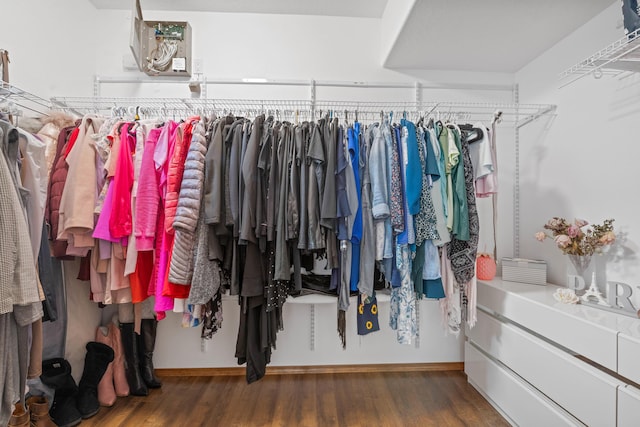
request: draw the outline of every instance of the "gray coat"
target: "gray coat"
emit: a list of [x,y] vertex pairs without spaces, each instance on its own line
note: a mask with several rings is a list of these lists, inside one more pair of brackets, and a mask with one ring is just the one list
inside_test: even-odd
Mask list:
[[[35,264],[30,241],[26,217],[15,180],[17,173],[18,133],[16,129],[8,123],[0,121],[0,143],[2,149],[0,153],[0,205],[0,232],[2,236],[0,240],[0,293],[0,315],[14,311],[14,305],[26,306],[31,304],[40,302]],[[19,325],[23,326],[42,316],[41,304],[39,313],[24,319],[18,319]]]
[[169,281],[175,284],[190,284],[193,268],[193,253],[195,245],[195,233],[200,210],[204,177],[204,165],[207,148],[204,123],[200,121],[195,127],[187,156],[183,178],[181,185],[176,213],[173,224],[175,231],[174,246],[170,264]]

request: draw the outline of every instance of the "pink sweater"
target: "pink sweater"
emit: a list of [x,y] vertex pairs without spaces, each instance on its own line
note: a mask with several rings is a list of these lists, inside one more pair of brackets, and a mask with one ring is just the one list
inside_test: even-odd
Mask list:
[[145,142],[140,171],[136,201],[136,211],[135,232],[137,251],[149,251],[154,249],[154,242],[157,222],[159,199],[158,174],[155,168],[154,153],[161,132],[161,128],[154,128],[149,131]]

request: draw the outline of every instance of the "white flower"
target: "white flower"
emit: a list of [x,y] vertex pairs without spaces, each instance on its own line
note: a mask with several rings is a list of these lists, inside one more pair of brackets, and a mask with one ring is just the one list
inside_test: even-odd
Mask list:
[[565,288],[558,288],[553,295],[554,299],[555,299],[559,302],[566,304],[576,304],[579,300],[578,296],[575,293],[573,289]]

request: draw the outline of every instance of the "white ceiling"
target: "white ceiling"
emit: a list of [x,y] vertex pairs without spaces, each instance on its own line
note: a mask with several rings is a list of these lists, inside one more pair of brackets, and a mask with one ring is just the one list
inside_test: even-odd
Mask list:
[[417,0],[386,59],[384,65],[389,68],[515,72],[615,2],[611,0],[459,0],[452,1],[434,0]]
[[[182,0],[178,1],[172,0],[141,0],[143,15],[145,10],[173,10],[241,13],[260,13],[306,15],[342,16],[347,17],[374,18],[381,18],[388,0]],[[89,0],[97,9],[132,9],[132,0]]]
[[[393,69],[407,69],[515,72],[602,11],[619,0],[377,0],[180,0],[141,0],[142,10],[181,10],[241,13],[259,13],[335,16],[381,19],[381,29],[396,28],[384,41],[384,66]],[[131,9],[133,0],[89,0],[97,9]],[[397,13],[385,9],[391,7],[407,9]],[[398,23],[394,21],[408,12],[407,19]]]

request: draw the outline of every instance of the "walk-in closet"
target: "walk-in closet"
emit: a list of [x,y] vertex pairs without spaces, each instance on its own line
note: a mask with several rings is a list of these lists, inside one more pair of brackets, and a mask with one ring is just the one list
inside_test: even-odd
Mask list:
[[258,1],[71,0],[60,4],[42,0],[3,5],[0,39],[0,426],[409,426],[560,426],[636,426],[640,417],[640,230],[636,224],[636,127],[640,120],[640,10],[636,0],[511,2],[503,0],[454,4],[424,0]]

